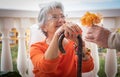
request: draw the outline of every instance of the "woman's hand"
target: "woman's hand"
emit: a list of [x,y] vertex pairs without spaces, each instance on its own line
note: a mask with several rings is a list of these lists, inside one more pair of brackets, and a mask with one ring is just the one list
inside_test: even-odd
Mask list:
[[81,29],[78,25],[71,22],[67,22],[61,26],[61,27],[55,32],[59,35],[64,32],[65,37],[74,41],[76,41],[78,34],[81,34],[82,30]]
[[81,29],[78,25],[71,22],[68,22],[63,25],[64,29],[64,34],[66,38],[73,40],[79,35],[77,34],[81,34]]
[[89,49],[84,46],[83,47],[83,53],[84,57],[81,59],[86,60],[90,59],[90,53],[91,53],[90,49]]

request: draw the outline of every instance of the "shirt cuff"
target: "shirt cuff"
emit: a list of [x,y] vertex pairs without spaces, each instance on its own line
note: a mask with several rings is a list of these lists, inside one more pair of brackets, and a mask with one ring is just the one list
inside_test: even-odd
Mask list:
[[93,70],[94,69],[94,65],[93,58],[91,56],[89,60],[82,61],[82,72],[84,73],[85,72],[89,72]]
[[108,39],[108,47],[112,49],[115,49],[120,50],[120,46],[119,48],[120,44],[120,33],[114,32],[112,33],[111,33]]

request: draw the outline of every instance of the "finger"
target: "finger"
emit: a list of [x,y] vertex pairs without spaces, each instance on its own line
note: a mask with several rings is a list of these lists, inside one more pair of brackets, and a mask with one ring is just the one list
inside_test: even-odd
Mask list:
[[88,34],[84,37],[87,39],[94,39],[94,36],[92,34]]
[[68,26],[74,33],[75,31],[75,26],[77,25],[71,22],[70,23],[69,21]]
[[69,37],[69,33],[65,31],[64,33],[65,37]]
[[66,31],[65,33],[67,34],[66,37],[67,38],[71,39],[72,40],[77,37],[75,34],[71,33]]
[[77,25],[76,24],[75,29],[76,33],[78,34],[82,34],[82,29]]
[[82,30],[81,29],[77,24],[72,23],[73,26],[72,27],[73,31],[74,29],[75,34],[81,33]]
[[73,31],[68,27],[65,28],[65,34],[64,32],[65,36],[66,37],[68,37],[72,36]]
[[70,34],[74,34],[75,32],[73,28],[72,29],[73,24],[69,23],[66,23],[65,25],[65,29],[64,27],[65,31],[66,31]]
[[67,24],[66,24],[68,28],[72,30],[74,34],[75,32],[76,34],[76,27],[75,29],[76,26],[77,25],[71,22],[67,22]]
[[85,38],[85,41],[91,42],[95,43],[94,39],[89,39]]

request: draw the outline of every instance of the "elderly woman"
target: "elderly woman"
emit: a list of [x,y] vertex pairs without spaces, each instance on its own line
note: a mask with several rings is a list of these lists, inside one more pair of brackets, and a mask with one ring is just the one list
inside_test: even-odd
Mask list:
[[[76,24],[70,22],[66,22],[65,19],[63,8],[62,4],[58,2],[51,2],[53,3],[49,3],[42,7],[39,13],[38,22],[39,20],[39,25],[44,34],[45,34],[46,38],[46,39],[37,43],[31,45],[30,50],[30,57],[34,66],[34,70],[33,71],[35,75],[35,77],[76,77],[77,73],[77,57],[75,54],[75,43],[77,46],[77,42],[76,39],[77,35],[81,33],[81,31],[80,27]],[[86,49],[88,48],[83,47],[84,49],[85,56],[82,61],[82,72],[89,72],[93,70],[94,66],[93,60],[90,54],[86,54],[88,50]],[[63,40],[63,46],[66,52],[66,54],[64,55],[61,53],[60,52],[58,46],[58,42],[59,36],[64,32],[65,37]]]

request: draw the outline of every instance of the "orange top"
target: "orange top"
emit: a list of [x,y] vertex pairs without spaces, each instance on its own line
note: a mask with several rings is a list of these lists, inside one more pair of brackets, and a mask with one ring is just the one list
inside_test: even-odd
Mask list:
[[[60,56],[55,59],[51,60],[47,60],[44,58],[44,54],[46,50],[48,47],[48,45],[44,42],[46,41],[41,41],[43,42],[39,42],[31,45],[30,52],[30,57],[34,66],[34,70],[33,71],[35,75],[35,77],[76,77],[77,73],[77,55],[75,55],[75,50],[73,44],[74,46],[74,42],[70,41],[67,45],[65,45],[66,54],[64,55],[60,53],[59,55]],[[88,72],[92,70],[93,70],[94,66],[93,60],[92,57],[90,59],[86,61],[82,61],[82,72]]]

